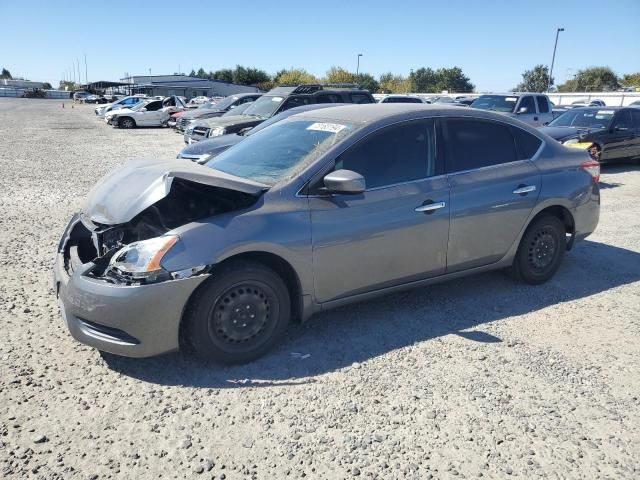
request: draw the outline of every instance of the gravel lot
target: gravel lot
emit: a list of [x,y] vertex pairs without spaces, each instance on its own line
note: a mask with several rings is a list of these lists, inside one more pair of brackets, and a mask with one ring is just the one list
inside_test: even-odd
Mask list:
[[625,165],[604,168],[601,223],[596,233],[568,254],[556,278],[539,288],[518,284],[497,272],[395,295],[318,315],[304,325],[291,328],[285,341],[274,353],[248,366],[226,368],[201,364],[182,353],[144,360],[117,358],[73,342],[62,323],[51,285],[53,252],[66,223],[98,177],[130,158],[173,158],[182,146],[182,137],[167,129],[116,130],[95,118],[92,107],[48,100],[0,99],[0,266],[0,478],[86,479],[131,478],[374,478],[640,478],[640,167]]

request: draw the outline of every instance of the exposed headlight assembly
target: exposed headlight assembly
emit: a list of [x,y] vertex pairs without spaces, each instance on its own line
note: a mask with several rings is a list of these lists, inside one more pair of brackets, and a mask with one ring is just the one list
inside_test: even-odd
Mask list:
[[210,129],[208,137],[213,137],[220,136],[225,134],[225,127],[215,127]]
[[562,141],[563,145],[570,145],[578,143],[580,141],[576,138],[572,138],[570,139],[563,142]]
[[178,240],[178,236],[174,235],[166,235],[132,243],[122,248],[114,254],[109,263],[109,272],[123,281],[130,281],[133,283],[151,283],[161,280],[165,277],[169,278],[169,273],[163,269],[160,264],[165,254],[175,245]]

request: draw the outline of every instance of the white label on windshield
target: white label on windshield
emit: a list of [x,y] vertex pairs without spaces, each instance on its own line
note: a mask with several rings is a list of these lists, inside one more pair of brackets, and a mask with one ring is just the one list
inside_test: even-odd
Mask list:
[[506,99],[504,100],[509,101],[516,101],[519,99],[516,97],[506,97]]
[[345,125],[330,123],[315,123],[307,127],[307,130],[323,131],[326,132],[337,133],[344,129]]
[[614,114],[614,111],[610,110],[599,110],[597,113],[601,115],[605,115]]
[[283,100],[283,97],[272,97],[272,102],[279,102]]

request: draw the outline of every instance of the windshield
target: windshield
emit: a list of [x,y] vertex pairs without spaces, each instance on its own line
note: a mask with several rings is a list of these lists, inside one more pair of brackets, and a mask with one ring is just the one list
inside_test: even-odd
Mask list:
[[506,113],[512,113],[514,110],[519,97],[512,96],[483,95],[474,101],[470,106],[474,108],[501,112]]
[[265,119],[271,117],[284,100],[284,97],[278,96],[262,96],[252,103],[250,107],[245,111],[245,115],[253,115]]
[[575,127],[598,128],[606,128],[609,124],[613,117],[615,112],[614,110],[598,109],[600,110],[591,109],[587,110],[570,110],[562,114],[548,124],[549,126],[558,127]]
[[230,109],[222,115],[224,117],[237,115],[241,115],[250,107],[251,103],[252,102],[249,102],[242,104]]
[[206,166],[226,173],[272,186],[281,181],[294,175],[335,144],[353,132],[355,128],[350,124],[331,122],[317,122],[310,120],[281,122],[251,136],[208,162]]
[[238,98],[237,97],[232,95],[224,98],[210,107],[208,108],[211,108],[219,110],[225,110],[238,100]]

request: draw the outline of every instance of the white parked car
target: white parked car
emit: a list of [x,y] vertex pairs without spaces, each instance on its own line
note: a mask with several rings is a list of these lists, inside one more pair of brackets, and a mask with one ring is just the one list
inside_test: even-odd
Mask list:
[[109,112],[105,117],[106,122],[116,127],[125,128],[134,128],[138,126],[156,126],[154,127],[166,126],[171,114],[187,109],[184,103],[178,96],[167,97],[162,100],[151,100],[143,102],[131,108],[124,108]]
[[135,95],[137,96],[128,96],[120,99],[115,102],[100,105],[95,108],[95,113],[97,116],[104,117],[108,112],[119,109],[124,108],[130,108],[146,100],[148,98]]

